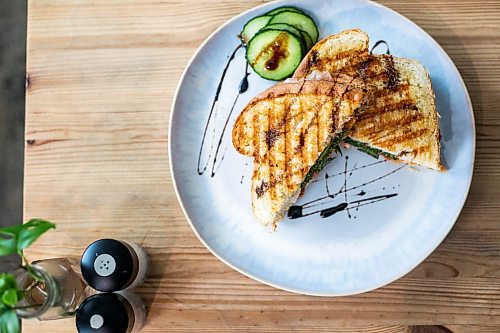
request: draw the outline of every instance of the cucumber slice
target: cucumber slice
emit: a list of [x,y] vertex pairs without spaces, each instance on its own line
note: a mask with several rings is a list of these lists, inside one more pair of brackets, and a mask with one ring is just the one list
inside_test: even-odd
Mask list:
[[306,32],[310,36],[314,43],[316,43],[318,39],[319,33],[317,27],[311,17],[303,13],[292,12],[290,11],[285,11],[275,15],[269,20],[268,24],[282,23],[286,23]]
[[306,50],[309,51],[312,47],[314,44],[312,39],[309,35],[309,34],[302,30],[299,30],[304,41],[305,41],[306,45]]
[[304,40],[300,30],[290,25],[283,23],[279,23],[275,24],[267,25],[259,31],[274,30],[278,30],[287,31],[293,34],[301,40],[302,46],[302,53],[305,55],[308,49],[307,46],[307,42]]
[[266,13],[265,15],[272,16],[285,11],[289,11],[294,12],[303,13],[300,9],[290,6],[282,6],[284,7],[279,7],[272,10]]
[[246,56],[249,63],[255,72],[263,78],[276,81],[281,80],[292,75],[300,63],[303,56],[301,39],[288,31],[278,30],[266,30],[258,33],[250,40],[247,47]]
[[252,19],[246,23],[240,35],[240,39],[242,40],[244,44],[248,44],[248,43],[257,32],[265,26],[267,25],[272,16],[268,16],[264,15],[265,16],[258,16]]

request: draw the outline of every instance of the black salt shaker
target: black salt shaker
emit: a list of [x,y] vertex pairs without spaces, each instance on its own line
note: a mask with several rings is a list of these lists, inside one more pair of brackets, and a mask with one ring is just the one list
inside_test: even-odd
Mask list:
[[88,284],[93,288],[102,292],[111,292],[128,289],[132,289],[143,283],[149,269],[149,260],[145,251],[139,246],[133,243],[111,239],[102,239],[96,241],[87,247],[83,254],[80,262],[82,275]]
[[138,296],[126,291],[114,293],[102,293],[94,295],[86,299],[79,307],[76,313],[76,325],[79,333],[135,333],[140,331],[145,324],[146,316],[146,310],[143,302]]

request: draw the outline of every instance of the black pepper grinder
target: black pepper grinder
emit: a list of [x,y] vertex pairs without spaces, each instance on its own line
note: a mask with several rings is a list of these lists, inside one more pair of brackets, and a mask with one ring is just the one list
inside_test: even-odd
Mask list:
[[87,247],[83,254],[80,262],[82,275],[86,282],[93,288],[102,292],[111,292],[128,289],[132,289],[142,284],[147,274],[149,267],[149,260],[147,255],[143,249],[134,243],[110,239],[102,239],[96,241]]
[[102,293],[94,295],[88,298],[81,304],[76,313],[76,325],[79,333],[135,333],[140,331],[144,325],[146,318],[146,312],[144,304],[138,296],[126,291],[115,293]]

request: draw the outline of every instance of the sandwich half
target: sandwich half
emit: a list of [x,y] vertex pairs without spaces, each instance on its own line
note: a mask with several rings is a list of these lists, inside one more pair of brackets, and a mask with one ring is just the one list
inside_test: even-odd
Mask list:
[[358,79],[343,75],[334,80],[301,80],[289,83],[278,83],[251,100],[238,117],[233,128],[232,139],[234,146],[239,153],[255,158],[251,186],[252,208],[257,220],[264,225],[271,225],[273,229],[296,200],[311,178],[313,173],[321,171],[339,145],[343,131],[353,118],[355,112],[361,105],[364,94]]
[[440,157],[440,135],[438,117],[435,106],[435,98],[429,75],[425,67],[419,61],[385,55],[370,55],[368,51],[368,36],[360,30],[354,28],[326,38],[316,44],[305,57],[294,74],[294,78],[300,79],[314,73],[328,73],[333,77],[344,75],[359,78],[363,81],[367,89],[362,110],[356,114],[355,121],[344,141],[375,157],[382,155],[388,158],[424,166],[436,170],[444,170]]

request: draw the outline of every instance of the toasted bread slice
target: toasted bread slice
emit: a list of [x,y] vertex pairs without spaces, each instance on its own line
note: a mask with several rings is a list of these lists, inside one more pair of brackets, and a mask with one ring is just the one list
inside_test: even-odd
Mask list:
[[440,139],[438,117],[435,107],[434,94],[429,76],[424,66],[417,61],[385,55],[372,56],[368,52],[368,36],[360,30],[353,29],[325,38],[313,47],[303,60],[294,75],[298,80],[314,72],[328,72],[333,77],[341,74],[360,78],[364,81],[367,90],[362,111],[356,114],[356,120],[349,134],[351,139],[388,156],[413,164],[421,165],[436,170],[444,169],[440,160]]
[[[366,61],[369,55],[368,50],[369,38],[367,34],[358,29],[353,29],[344,31],[338,34],[330,36],[320,41],[309,51],[296,70],[293,77],[297,79],[303,78],[315,71],[324,72],[329,72],[334,77],[341,72],[348,74],[357,74],[357,65]],[[355,69],[349,73],[348,69]]]
[[254,157],[254,168],[251,187],[253,211],[258,221],[264,225],[271,225],[274,229],[288,209],[298,198],[303,180],[321,154],[330,144],[335,136],[353,116],[354,112],[360,105],[364,93],[357,88],[351,89],[354,79],[345,78],[337,81],[306,80],[290,83],[280,83],[267,90],[252,100],[244,109],[237,119],[232,132],[233,145],[238,152]]
[[352,139],[389,154],[407,163],[420,165],[437,170],[444,170],[440,157],[440,134],[434,94],[428,72],[422,64],[415,60],[393,57],[388,55],[372,56],[372,61],[366,65],[379,70],[371,70],[371,77],[369,86],[375,89],[373,102],[365,107],[365,112],[356,116],[356,121],[348,135]]

